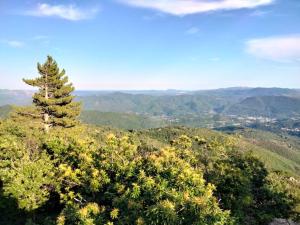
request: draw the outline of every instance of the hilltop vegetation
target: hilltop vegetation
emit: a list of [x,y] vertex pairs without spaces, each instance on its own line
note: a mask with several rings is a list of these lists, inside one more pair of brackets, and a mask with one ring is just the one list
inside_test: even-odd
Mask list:
[[[264,162],[268,169],[275,171],[281,171],[285,172],[289,175],[299,177],[300,175],[300,139],[286,134],[276,134],[264,131],[251,129],[242,129],[230,133],[230,136],[234,141],[236,148],[243,152],[251,152],[263,162]],[[197,136],[207,139],[215,139],[224,140],[229,137],[225,134],[208,129],[197,128],[177,127],[167,127],[163,128],[152,129],[140,131],[136,131],[137,134],[142,135],[141,139],[148,140],[142,136],[151,137],[150,141],[146,142],[149,146],[156,142],[156,147],[161,147],[163,143],[167,144],[177,137],[182,135]]]
[[[299,184],[296,177],[294,182],[282,173],[270,173],[259,159],[243,151],[236,143],[236,138],[208,130],[180,128],[172,128],[156,129],[134,132],[79,126],[67,129],[53,129],[46,137],[43,131],[13,118],[0,123],[1,164],[0,169],[3,185],[0,208],[4,213],[1,221],[5,224],[41,224],[168,224],[266,224],[274,218],[297,218],[297,208]],[[284,179],[286,184],[276,182]]]
[[[251,144],[251,146],[244,145],[246,149],[253,148],[253,146],[256,146],[256,152],[263,157],[266,164],[271,166],[275,170],[282,170],[288,172],[292,172],[300,176],[300,139],[296,137],[283,133],[278,134],[259,130],[247,129],[243,129],[234,133],[239,137],[241,137]],[[243,147],[243,143],[240,143],[241,148]],[[275,156],[278,159],[274,159]]]

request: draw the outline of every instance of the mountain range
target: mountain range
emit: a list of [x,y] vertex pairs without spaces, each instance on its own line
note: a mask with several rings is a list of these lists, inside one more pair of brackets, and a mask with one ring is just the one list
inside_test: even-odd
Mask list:
[[[300,115],[300,90],[296,89],[276,88],[231,88],[211,90],[187,91],[181,90],[151,91],[75,91],[76,99],[82,102],[84,110],[90,110],[102,112],[110,112],[136,114],[146,116],[156,116],[177,118],[177,117],[189,115],[198,116],[210,115],[235,116],[260,116],[278,118],[285,118],[296,117]],[[31,97],[34,91],[16,90],[0,90],[0,106],[7,105],[27,105],[31,103]]]

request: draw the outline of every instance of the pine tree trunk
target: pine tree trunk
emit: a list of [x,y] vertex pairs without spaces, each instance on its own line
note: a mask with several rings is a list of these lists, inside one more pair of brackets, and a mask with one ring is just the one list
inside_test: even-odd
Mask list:
[[[49,127],[50,129],[49,122],[49,116],[48,112],[44,112],[44,130],[47,134],[49,131]],[[47,101],[49,97],[48,92],[48,76],[46,73],[46,77],[45,90],[45,98]]]
[[45,113],[44,116],[44,130],[47,134],[49,131],[49,129],[50,127],[48,123],[49,119],[49,117],[48,113]]

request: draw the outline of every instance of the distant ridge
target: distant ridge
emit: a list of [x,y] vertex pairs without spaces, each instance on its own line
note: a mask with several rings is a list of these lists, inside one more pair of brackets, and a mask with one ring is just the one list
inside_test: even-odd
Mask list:
[[267,117],[286,118],[295,116],[299,116],[300,110],[300,97],[278,96],[256,96],[254,97],[250,97],[245,99],[239,103],[233,105],[228,108],[225,112],[227,114],[239,115],[248,116],[263,116]]
[[[187,115],[193,115],[198,116],[219,114],[226,115],[258,116],[287,117],[300,115],[300,104],[300,89],[278,88],[267,88],[259,87],[255,88],[245,87],[231,87],[212,90],[187,91],[183,90],[148,90],[144,91],[140,90],[134,91],[76,91],[77,100],[83,102],[84,109],[105,112],[130,113],[149,116],[175,117]],[[31,97],[34,91],[30,90],[0,90],[0,105],[27,105],[31,104]]]

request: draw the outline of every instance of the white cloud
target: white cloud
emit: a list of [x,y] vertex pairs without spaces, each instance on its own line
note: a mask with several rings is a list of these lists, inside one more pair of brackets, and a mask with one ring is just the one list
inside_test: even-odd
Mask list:
[[253,39],[246,42],[246,50],[248,53],[260,58],[283,62],[290,62],[297,61],[300,57],[300,34],[295,35],[282,36],[274,37],[270,37],[258,39]]
[[10,41],[7,41],[7,44],[12,47],[19,48],[23,47],[24,45],[24,43],[19,41],[15,41],[14,40]]
[[1,40],[0,42],[11,47],[16,48],[21,48],[25,46],[25,43],[20,41],[12,40]]
[[270,4],[274,2],[274,0],[215,0],[211,1],[203,0],[117,0],[119,1],[133,6],[146,8],[150,8],[167,13],[180,16],[180,15],[184,15],[214,11],[221,10],[230,10],[248,8],[255,8],[259,6],[266,5]]
[[41,17],[56,17],[68,20],[75,21],[89,19],[95,16],[95,15],[98,11],[98,8],[88,10],[84,10],[80,9],[74,5],[52,5],[44,3],[40,3],[42,4],[38,4],[36,8],[25,13],[27,15]]
[[193,27],[189,28],[186,32],[186,34],[191,35],[199,33],[200,29],[199,31],[199,28],[195,27]]

